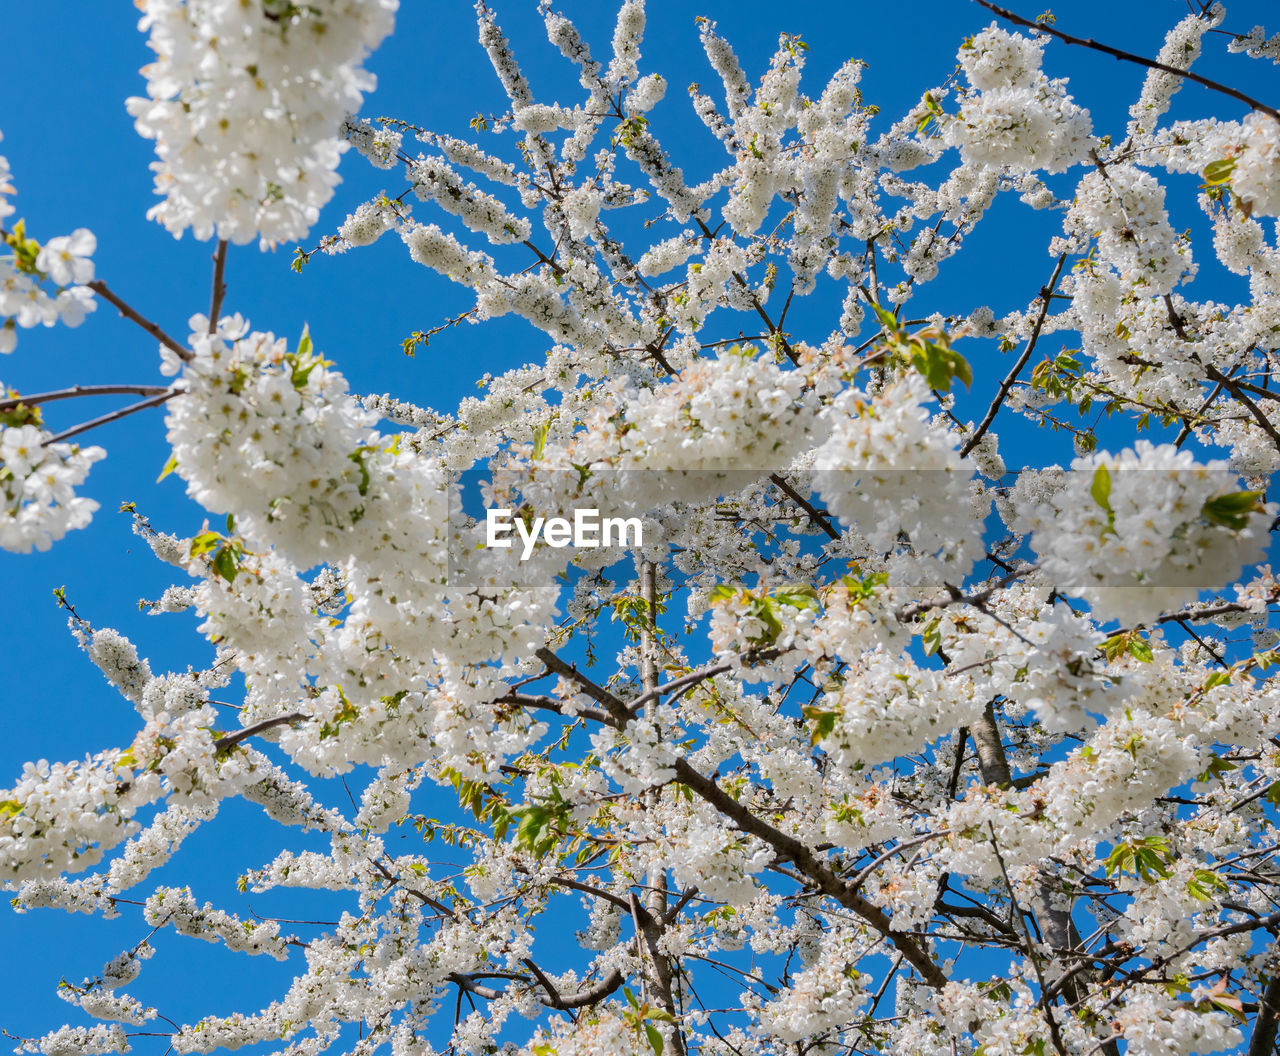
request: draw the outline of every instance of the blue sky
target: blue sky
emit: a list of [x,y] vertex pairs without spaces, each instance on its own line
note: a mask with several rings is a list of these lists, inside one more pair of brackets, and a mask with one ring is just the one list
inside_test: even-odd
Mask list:
[[[136,136],[122,101],[144,89],[137,68],[150,59],[130,5],[68,0],[58,4],[7,4],[4,32],[9,73],[0,110],[1,152],[10,159],[28,232],[42,239],[86,225],[98,235],[97,275],[172,333],[184,337],[189,314],[208,310],[211,244],[174,239],[143,215],[151,204],[152,145]],[[158,669],[183,669],[209,655],[190,618],[142,616],[134,601],[158,597],[171,580],[115,509],[132,500],[162,529],[190,535],[201,519],[176,478],[152,484],[165,461],[162,414],[154,411],[90,434],[110,452],[83,490],[102,504],[94,524],[39,556],[0,555],[6,593],[0,649],[6,680],[0,743],[0,785],[32,758],[68,759],[128,741],[136,728],[129,704],[115,695],[73,644],[50,592],[63,584],[84,618],[129,634]],[[313,261],[300,276],[289,270],[289,246],[269,255],[247,246],[230,252],[226,309],[244,313],[259,328],[295,336],[308,324],[318,346],[348,375],[355,392],[386,392],[446,411],[475,390],[476,376],[540,359],[548,342],[512,319],[448,331],[410,360],[400,352],[403,338],[468,308],[465,292],[410,262],[397,240],[387,239],[368,250]],[[694,14],[713,18],[754,80],[785,30],[810,43],[806,91],[815,96],[832,70],[851,56],[869,60],[863,91],[890,121],[950,74],[960,40],[991,22],[990,14],[964,0],[892,4],[815,2],[781,5],[754,0],[651,0],[642,72],[662,72],[672,88],[651,116],[656,133],[696,177],[718,161],[682,90],[691,81],[716,82],[698,46]],[[363,114],[387,114],[465,137],[474,114],[501,112],[506,101],[477,43],[472,6],[459,0],[404,0],[398,31],[368,63],[380,81]],[[0,945],[23,970],[8,981],[5,1028],[36,1035],[64,1021],[69,1010],[52,993],[61,975],[77,982],[142,935],[136,922],[88,923],[48,913],[19,917],[0,915]],[[1000,314],[1029,303],[1052,269],[1043,247],[1060,222],[1057,214],[1033,213],[1012,198],[998,202],[969,245],[910,310],[958,312],[986,302]],[[77,383],[156,382],[155,345],[103,304],[81,330],[22,331],[17,354],[0,360],[0,380],[27,393]],[[181,882],[196,882],[196,896],[227,902],[238,870],[266,863],[276,850],[280,830],[256,823],[255,813],[235,805],[184,849]],[[265,1003],[289,977],[288,967],[252,964],[168,936],[164,943],[216,980],[161,1006],[174,1017]],[[1168,27],[1188,10],[1183,0],[1074,0],[1054,6],[1061,28],[1153,55]],[[1054,44],[1045,64],[1052,75],[1071,75],[1073,93],[1094,112],[1095,130],[1119,130],[1144,73],[1105,57]],[[540,97],[570,105],[580,98],[575,75],[546,42],[533,0],[497,0],[497,13]],[[313,233],[312,243],[378,190],[402,191],[398,174],[373,170],[352,151],[343,163],[344,183]],[[1279,95],[1275,68],[1225,54],[1225,38],[1215,38],[1201,71],[1260,94]],[[580,0],[562,4],[600,55],[608,55],[614,5]],[[1178,98],[1178,115],[1240,117],[1243,107],[1190,85]],[[1270,0],[1230,4],[1227,27],[1243,33],[1275,10]],[[816,297],[794,309],[798,334],[810,319],[820,336],[830,330],[831,301]],[[69,401],[47,415],[56,426],[71,425],[119,404]],[[978,398],[985,400],[1005,367],[990,350],[974,358]],[[1188,180],[1176,202],[1175,227],[1204,228]],[[282,911],[307,917],[326,902],[292,893]],[[144,969],[138,996],[159,1001],[165,979]],[[1194,288],[1223,299],[1244,296],[1243,280]],[[1060,461],[1072,455],[1059,437],[1045,457]],[[1027,451],[1045,447],[1043,437],[1027,432]],[[1036,16],[1046,3],[1024,3],[1020,13]]]

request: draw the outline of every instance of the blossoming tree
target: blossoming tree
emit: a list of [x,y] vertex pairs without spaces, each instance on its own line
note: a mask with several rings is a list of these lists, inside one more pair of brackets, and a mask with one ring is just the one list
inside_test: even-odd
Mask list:
[[[115,413],[165,414],[172,472],[212,519],[158,526],[139,508],[134,529],[174,574],[156,612],[196,611],[206,643],[189,671],[158,673],[128,640],[67,605],[72,634],[137,716],[116,745],[80,761],[32,763],[0,798],[0,871],[18,909],[128,916],[140,940],[62,996],[99,1023],[66,1025],[19,1048],[51,1055],[122,1052],[144,1033],[185,1054],[258,1043],[264,1052],[620,1054],[871,1052],[954,1054],[1272,1052],[1280,1016],[1277,806],[1280,802],[1280,657],[1267,622],[1280,590],[1264,559],[1276,511],[1264,494],[1280,459],[1280,413],[1270,379],[1280,341],[1280,114],[1192,67],[1210,40],[1265,63],[1280,60],[1280,37],[1222,33],[1222,6],[1192,6],[1148,69],[1126,126],[1102,134],[1064,81],[1066,29],[978,8],[955,75],[891,117],[863,100],[856,60],[804,94],[805,43],[785,34],[763,76],[749,75],[709,20],[696,26],[718,85],[688,94],[723,162],[695,185],[649,117],[668,81],[640,70],[643,0],[625,1],[603,58],[545,1],[546,36],[576,70],[582,94],[571,106],[538,103],[492,10],[477,5],[479,36],[510,103],[466,142],[399,119],[360,120],[366,58],[392,29],[397,0],[137,0],[155,60],[128,111],[155,148],[156,221],[216,244],[211,308],[173,336],[95,274],[91,232],[49,237],[16,220],[8,164],[0,158],[0,351],[12,354],[34,324],[76,326],[103,301],[158,342],[158,382],[4,395],[0,408],[0,547],[42,550],[89,524],[97,503],[79,492],[103,450],[44,423],[50,403],[94,392],[141,397]],[[492,379],[452,414],[351,391],[319,334],[283,339],[223,307],[230,245],[298,245],[294,267],[387,238],[473,295],[472,323],[514,314],[536,327],[525,365]],[[317,888],[342,901],[335,923],[269,921],[147,879],[232,797],[324,842],[245,866],[240,891]],[[1001,195],[1061,216],[1038,291],[1020,312],[941,315],[916,305]],[[294,982],[246,1013],[178,1023],[128,993],[163,929],[289,963]],[[462,490],[530,521],[590,508],[641,521],[640,546],[493,548]],[[393,183],[329,233],[313,233],[349,145]],[[1010,468],[997,450],[1002,426],[1047,422],[1076,449]],[[1240,119],[1169,120],[1170,97],[1191,78],[1201,106],[1242,109]],[[1176,231],[1165,198],[1172,187],[1205,212],[1206,240]],[[1200,269],[1246,277],[1247,297],[1227,305],[1197,290]],[[789,313],[812,294],[834,307],[826,326],[800,333]],[[1102,408],[1128,441],[1102,446],[1091,423]],[[429,845],[445,842],[467,857],[461,872],[437,865]],[[340,774],[356,791],[343,811],[320,790]],[[1048,334],[1068,334],[1077,351],[1045,355]],[[576,918],[572,943],[536,924]]]

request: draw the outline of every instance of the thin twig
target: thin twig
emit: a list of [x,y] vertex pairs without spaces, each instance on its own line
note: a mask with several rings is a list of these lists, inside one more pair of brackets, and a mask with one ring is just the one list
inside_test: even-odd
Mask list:
[[780,474],[775,473],[770,475],[770,480],[788,497],[807,514],[811,521],[833,540],[839,540],[840,534],[832,525],[828,517],[810,503]]
[[1057,285],[1067,256],[1065,252],[1059,255],[1049,284],[1041,289],[1040,296],[1042,307],[1028,342],[1021,356],[1002,382],[996,396],[983,419],[973,434],[960,449],[961,457],[967,456],[982,439],[993,422],[1018,376],[1034,352],[1050,307],[1051,297]]
[[1182,69],[1101,43],[1089,38],[1076,37],[1047,25],[1017,15],[986,0],[976,0],[979,4],[1010,22],[1057,38],[1069,45],[1079,45],[1110,55],[1118,60],[1127,61],[1193,81],[1209,89],[1226,95],[1244,103],[1252,109],[1280,121],[1280,112],[1236,89],[1187,70]]
[[1009,892],[1014,916],[1025,941],[1025,949],[1040,987],[1040,1004],[1049,1028],[1050,1037],[1059,1056],[1068,1056],[1052,1007],[1038,957],[1023,911],[1019,903],[996,839],[994,825],[988,820],[992,846],[1002,877]]
[[668,694],[683,691],[705,680],[730,671],[733,665],[727,663],[720,663],[696,670],[646,691],[641,696],[630,702],[630,707],[632,711],[652,700]]
[[1280,432],[1253,400],[1246,394],[1234,380],[1223,374],[1212,365],[1207,363],[1203,365],[1209,379],[1214,381],[1225,388],[1245,406],[1263,430],[1271,439],[1275,446],[1280,450]]
[[123,316],[136,324],[184,361],[191,361],[195,355],[169,335],[155,323],[143,316],[119,297],[102,280],[96,280],[87,284],[93,291],[113,305]]
[[182,393],[182,389],[171,388],[163,390],[161,394],[114,411],[59,433],[44,441],[42,446],[47,446],[70,438],[113,421],[118,420],[151,407],[157,406]]
[[105,384],[101,385],[76,385],[68,388],[29,395],[18,396],[0,401],[0,412],[12,410],[20,406],[31,407],[64,399],[93,396],[126,394],[144,396],[154,396],[170,391],[168,386],[117,384]]

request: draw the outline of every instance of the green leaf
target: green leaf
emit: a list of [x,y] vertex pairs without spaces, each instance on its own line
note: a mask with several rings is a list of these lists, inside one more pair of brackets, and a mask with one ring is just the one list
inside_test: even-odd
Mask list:
[[937,618],[933,618],[926,626],[922,634],[923,651],[926,656],[933,656],[941,648],[941,637],[938,628],[941,621]]
[[958,379],[968,388],[972,383],[972,370],[967,360],[947,345],[929,341],[913,342],[912,361],[916,368],[926,379],[930,387],[941,392],[951,391],[953,379]]
[[371,480],[371,476],[365,461],[378,449],[373,446],[361,446],[354,452],[348,455],[348,459],[357,465],[361,478],[357,488],[359,495],[363,497],[367,495]]
[[1101,643],[1100,648],[1108,662],[1112,662],[1128,648],[1128,634],[1117,634],[1109,637]]
[[815,746],[832,733],[840,713],[837,711],[827,710],[814,705],[807,705],[801,708],[803,717],[811,723],[811,747]]
[[239,572],[238,548],[230,546],[224,546],[217,551],[211,563],[212,570],[229,584],[233,583]]
[[891,312],[877,304],[873,303],[871,306],[874,312],[884,329],[892,333],[896,333],[899,328],[898,318]]
[[1135,635],[1130,638],[1128,645],[1128,650],[1129,654],[1139,661],[1145,663],[1150,663],[1153,659],[1153,653],[1147,641],[1139,636]]
[[540,424],[533,429],[533,444],[532,457],[535,461],[541,457],[550,428],[551,422],[547,421]]
[[1206,692],[1220,685],[1229,684],[1231,681],[1231,675],[1230,671],[1224,670],[1219,670],[1212,673],[1206,680],[1204,687],[1204,691]]
[[1236,158],[1227,158],[1214,161],[1208,164],[1204,171],[1205,186],[1211,187],[1228,183],[1236,166]]
[[156,483],[161,482],[177,468],[178,462],[176,455],[171,455],[165,464],[160,475],[156,478]]
[[1157,836],[1139,838],[1131,843],[1118,843],[1105,860],[1105,870],[1107,877],[1121,872],[1131,872],[1145,882],[1169,876],[1171,859],[1166,838]]
[[1236,531],[1240,531],[1247,527],[1250,513],[1261,512],[1262,507],[1259,501],[1262,493],[1257,491],[1242,491],[1218,496],[1207,500],[1202,508],[1202,515],[1209,521]]
[[656,1056],[661,1056],[663,1049],[663,1039],[660,1032],[653,1024],[647,1023],[645,1026],[645,1032],[650,1045]]
[[1111,492],[1111,480],[1109,470],[1105,464],[1100,464],[1095,471],[1090,491],[1092,498],[1104,511],[1111,512],[1111,508],[1109,500]]
[[790,587],[774,592],[771,597],[779,603],[798,609],[818,610],[820,606],[815,589],[808,586]]
[[192,538],[189,549],[189,556],[194,558],[201,556],[214,550],[223,542],[223,537],[217,533],[210,530],[204,530]]
[[1225,883],[1217,873],[1207,869],[1196,869],[1187,884],[1188,895],[1200,901],[1208,901],[1214,893],[1226,887]]

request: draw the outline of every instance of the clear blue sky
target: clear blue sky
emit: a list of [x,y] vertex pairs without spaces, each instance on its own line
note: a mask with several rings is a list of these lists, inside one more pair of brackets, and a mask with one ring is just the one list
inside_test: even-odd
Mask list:
[[[173,239],[143,216],[151,203],[151,144],[136,137],[122,101],[144,89],[137,68],[149,59],[131,4],[68,0],[58,4],[7,4],[4,35],[8,71],[0,123],[28,231],[41,239],[87,225],[98,235],[97,274],[173,334],[185,336],[188,315],[208,309],[211,244]],[[155,412],[104,428],[89,438],[110,451],[84,490],[102,504],[93,525],[34,557],[0,556],[6,592],[0,650],[6,676],[0,732],[0,786],[10,782],[26,759],[71,759],[130,740],[136,727],[130,705],[115,695],[72,643],[50,591],[64,583],[83,617],[129,634],[159,671],[202,663],[208,652],[189,617],[140,615],[134,600],[158,597],[171,580],[115,508],[132,500],[161,528],[189,535],[200,522],[176,478],[152,485],[165,460],[162,415]],[[387,239],[371,249],[314,261],[300,277],[289,269],[289,248],[264,256],[252,246],[231,251],[226,309],[245,313],[258,328],[295,336],[308,323],[319,347],[348,375],[356,392],[387,392],[444,410],[475,391],[475,377],[541,358],[547,342],[523,324],[509,320],[446,332],[412,360],[400,352],[402,338],[469,307],[464,292],[409,262],[397,239]],[[656,133],[694,174],[711,166],[710,138],[692,115],[683,89],[690,81],[716,82],[698,46],[693,15],[713,17],[754,79],[763,70],[782,30],[810,43],[807,90],[815,96],[831,71],[851,56],[869,60],[863,90],[890,121],[950,74],[960,40],[991,22],[989,14],[966,0],[920,0],[907,4],[812,2],[782,5],[754,0],[651,0],[642,72],[663,72],[672,88],[652,116]],[[476,112],[501,112],[506,101],[477,43],[471,4],[459,0],[404,0],[397,33],[369,62],[381,82],[363,113],[388,114],[463,136]],[[10,951],[4,1028],[35,1036],[65,1021],[70,1010],[53,996],[61,975],[77,982],[145,933],[134,919],[105,924],[49,913],[0,917],[0,948]],[[1011,198],[998,204],[968,247],[911,309],[958,311],[986,302],[999,314],[1029,303],[1051,270],[1044,246],[1060,222],[1057,214],[1033,213]],[[0,380],[27,393],[76,383],[155,382],[155,345],[102,305],[81,330],[22,331],[17,354],[0,360]],[[175,1018],[263,1005],[286,986],[292,968],[259,959],[252,963],[168,934],[159,941],[168,968],[146,967],[135,992]],[[256,812],[234,806],[189,844],[165,881],[193,884],[197,898],[232,903],[236,872],[271,860],[282,830],[256,821]],[[1062,28],[1151,55],[1188,5],[1182,0],[1074,0],[1053,6]],[[1073,92],[1094,111],[1096,131],[1119,130],[1144,76],[1140,69],[1055,43],[1045,63],[1052,75],[1071,75]],[[579,99],[575,75],[546,42],[533,0],[497,0],[497,12],[539,96],[571,105]],[[383,188],[399,194],[400,176],[373,170],[352,152],[343,163],[344,182],[311,239],[332,231],[355,205]],[[1275,67],[1223,55],[1225,39],[1217,37],[1203,71],[1265,95],[1280,96]],[[608,55],[614,5],[576,0],[563,4],[600,55]],[[1190,85],[1178,97],[1181,116],[1240,116],[1240,106]],[[1272,0],[1230,3],[1227,27],[1243,32],[1277,11]],[[305,917],[326,901],[291,892],[288,899],[254,899],[254,909]],[[50,410],[49,421],[66,426],[118,404],[75,401]],[[1185,183],[1174,226],[1203,226]],[[816,300],[796,309],[797,329],[833,308]],[[1003,365],[979,359],[974,365],[982,395]],[[1244,295],[1243,280],[1212,289],[1222,299]],[[1039,15],[1046,0],[1015,3],[1022,14]],[[176,996],[171,982],[189,971],[192,985]],[[1049,458],[1070,458],[1069,447],[1059,440]]]

